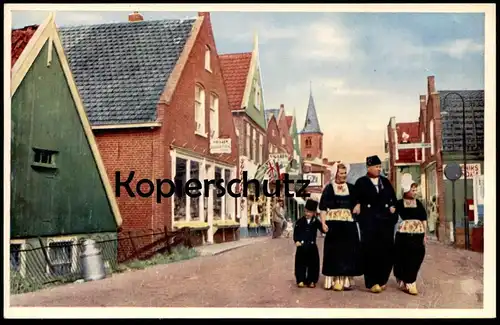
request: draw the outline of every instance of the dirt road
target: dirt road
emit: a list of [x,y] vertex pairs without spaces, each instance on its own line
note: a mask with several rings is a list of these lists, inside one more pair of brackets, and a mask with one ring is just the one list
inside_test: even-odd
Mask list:
[[294,245],[290,239],[270,239],[215,256],[209,256],[172,264],[152,267],[145,270],[133,271],[111,277],[97,282],[65,285],[33,293],[11,296],[11,306],[84,307],[272,307],[395,308],[482,308],[483,277],[482,254],[449,248],[436,243],[429,243],[427,247],[427,255],[418,280],[419,296],[411,296],[399,291],[393,278],[389,282],[387,291],[377,295],[364,290],[363,278],[355,278],[358,289],[348,292],[340,292],[326,291],[319,286],[314,289],[296,287],[293,274]]

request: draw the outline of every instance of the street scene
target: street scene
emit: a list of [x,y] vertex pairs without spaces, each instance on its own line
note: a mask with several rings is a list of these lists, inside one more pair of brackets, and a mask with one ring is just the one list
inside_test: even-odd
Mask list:
[[[336,292],[319,288],[296,288],[293,273],[293,258],[295,251],[289,240],[283,239],[276,240],[267,239],[213,256],[203,256],[187,261],[171,264],[151,267],[145,270],[133,271],[95,282],[71,284],[37,292],[11,296],[11,306],[28,307],[175,307],[247,307],[344,308],[482,308],[482,256],[473,252],[444,247],[436,243],[429,243],[428,252],[419,279],[421,295],[417,297],[407,295],[398,290],[395,281],[391,280],[387,291],[381,296],[374,296],[362,287],[363,277],[355,279],[362,288],[348,292]],[[242,274],[241,270],[252,270]]]
[[132,10],[85,11],[79,4],[71,11],[28,9],[11,5],[11,29],[11,106],[4,114],[11,124],[10,154],[10,201],[3,214],[9,214],[10,244],[10,307],[196,307],[485,309],[486,252],[493,241],[484,231],[495,192],[485,190],[485,176],[494,173],[485,157],[496,147],[485,142],[487,132],[492,132],[487,116],[485,71],[486,12],[436,13],[208,11]]

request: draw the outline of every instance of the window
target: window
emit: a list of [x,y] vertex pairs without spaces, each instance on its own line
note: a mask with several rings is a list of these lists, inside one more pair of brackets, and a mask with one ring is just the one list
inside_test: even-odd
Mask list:
[[[425,136],[423,131],[421,134],[421,142],[424,143],[425,143]],[[425,161],[425,149],[422,149],[422,161],[426,162]]]
[[430,122],[430,141],[431,145],[430,152],[431,156],[435,154],[435,150],[434,145],[435,147],[434,140],[434,122],[432,119]]
[[308,153],[307,156],[307,158],[311,158],[312,157],[311,154]]
[[248,157],[250,157],[250,153],[251,137],[251,129],[249,124],[247,122],[246,127],[246,150],[245,155]]
[[211,94],[210,107],[210,137],[213,138],[219,138],[219,101],[218,97],[214,94]]
[[[213,190],[213,220],[221,220],[222,218],[222,199],[223,201],[222,191],[215,186],[212,186]],[[217,181],[221,179],[222,179],[222,169],[218,167],[215,167],[215,175],[214,179]]]
[[281,143],[283,145],[285,145],[285,137],[282,137],[281,140],[282,140]]
[[32,166],[37,167],[41,167],[54,168],[56,167],[55,160],[56,151],[44,149],[36,148],[32,148],[33,152],[33,161]]
[[68,275],[76,271],[77,261],[77,253],[75,240],[50,240],[48,246],[48,256],[51,266],[47,265],[47,270],[49,275],[56,276],[61,276]]
[[257,132],[254,128],[253,131],[252,137],[253,145],[252,149],[253,149],[252,155],[252,159],[253,161],[257,161],[257,152],[258,147],[257,138]]
[[202,136],[205,136],[205,92],[201,85],[196,85],[195,88],[195,125],[196,125],[195,129],[195,133]]
[[[196,197],[191,197],[187,196],[186,200],[189,200],[190,212],[190,220],[193,221],[199,221],[200,219],[200,208],[201,204],[200,202],[201,198],[200,196]],[[190,163],[190,179],[200,179],[200,164],[196,161],[191,160]],[[201,190],[190,190],[190,193],[195,194],[193,193],[201,192]],[[193,185],[189,186],[193,187]]]
[[209,72],[213,72],[211,70],[211,51],[209,46],[206,46],[205,49],[205,70]]
[[[183,191],[175,191],[174,198],[174,221],[186,221],[186,210],[187,204],[186,206],[187,194]],[[174,179],[174,183],[180,182],[185,185],[186,181],[186,172],[187,160],[182,158],[176,157],[176,167]]]
[[264,147],[264,138],[262,134],[260,134],[259,137],[259,163],[263,163],[263,159],[264,153],[263,155]]
[[272,136],[275,137],[276,135],[276,133],[274,129],[272,131]]
[[[225,212],[223,216],[225,221],[226,220],[232,220],[233,211],[234,203],[233,199],[234,200],[231,196],[226,195],[223,197],[225,204]],[[226,185],[231,179],[231,170],[225,168],[224,173],[224,181]],[[232,189],[234,193],[235,191],[236,193],[236,186],[238,185],[233,185]]]
[[312,141],[310,137],[306,138],[305,142],[306,148],[308,148],[312,147]]

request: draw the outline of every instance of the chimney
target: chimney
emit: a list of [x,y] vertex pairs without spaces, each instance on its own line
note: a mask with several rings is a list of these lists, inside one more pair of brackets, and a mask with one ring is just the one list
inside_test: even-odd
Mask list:
[[142,21],[144,20],[142,15],[139,12],[135,11],[131,14],[129,14],[128,18],[129,22],[137,22]]
[[198,12],[198,16],[201,17],[206,17],[204,18],[210,19],[210,12]]
[[284,109],[284,104],[280,104],[280,109]]
[[423,128],[421,129],[426,130],[427,122],[427,109],[426,96],[424,95],[420,95],[420,115]]
[[428,94],[432,94],[436,93],[435,81],[435,77],[433,76],[428,76]]

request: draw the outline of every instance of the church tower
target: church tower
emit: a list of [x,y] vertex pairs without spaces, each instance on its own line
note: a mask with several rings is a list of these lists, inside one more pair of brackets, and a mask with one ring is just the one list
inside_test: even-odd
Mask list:
[[301,154],[303,159],[312,159],[317,158],[322,159],[323,155],[323,134],[321,131],[315,107],[314,100],[311,89],[304,127],[300,134],[301,150]]

